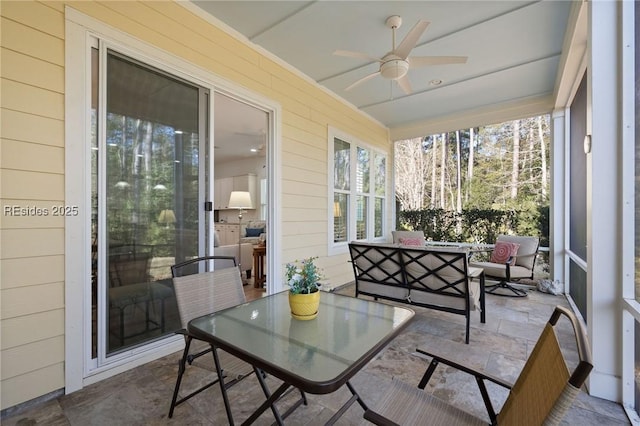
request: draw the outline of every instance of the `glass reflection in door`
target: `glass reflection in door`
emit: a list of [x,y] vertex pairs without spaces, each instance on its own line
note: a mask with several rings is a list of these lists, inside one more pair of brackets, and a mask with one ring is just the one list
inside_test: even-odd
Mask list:
[[104,253],[104,281],[106,320],[104,324],[107,356],[170,334],[181,326],[171,282],[170,266],[199,253],[199,201],[202,196],[200,174],[200,153],[203,147],[201,126],[206,117],[206,103],[200,99],[209,95],[203,89],[109,51],[107,55],[106,80],[106,143],[104,147],[104,173],[93,173],[97,180],[104,176],[104,186],[94,184],[95,191],[104,187],[104,196],[97,196],[99,209],[104,209],[104,232],[98,232],[100,222],[94,224],[94,241],[105,240],[93,245]]

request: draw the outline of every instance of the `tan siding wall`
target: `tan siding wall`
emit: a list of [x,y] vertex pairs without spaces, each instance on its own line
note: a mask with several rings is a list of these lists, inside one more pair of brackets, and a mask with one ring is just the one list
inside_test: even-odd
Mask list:
[[[327,258],[327,129],[329,125],[385,150],[390,149],[387,130],[314,86],[173,2],[87,2],[71,3],[77,10],[277,102],[282,106],[282,169],[283,255],[285,261],[307,256],[321,256],[320,262],[334,284],[352,279],[345,255]],[[16,205],[46,208],[64,202],[64,2],[1,1],[1,104],[0,207]],[[10,217],[2,215],[0,219],[0,268],[2,379],[0,391],[2,409],[64,387],[64,222],[58,217]]]
[[38,2],[10,2],[1,4],[1,72],[0,89],[2,94],[0,106],[0,205],[2,209],[0,233],[0,314],[2,338],[1,347],[1,405],[3,409],[64,387],[64,220],[50,216],[12,216],[6,214],[5,208],[13,206],[47,208],[64,203],[64,14],[60,11]]

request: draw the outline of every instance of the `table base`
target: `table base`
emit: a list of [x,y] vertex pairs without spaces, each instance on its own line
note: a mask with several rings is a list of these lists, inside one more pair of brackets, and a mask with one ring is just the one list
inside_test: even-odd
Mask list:
[[[283,382],[274,393],[269,395],[269,392],[263,379],[258,375],[262,387],[267,399],[249,418],[242,423],[243,426],[250,425],[268,409],[266,408],[271,408],[276,419],[276,424],[280,425],[284,425],[283,419],[285,418],[301,405],[307,405],[307,401],[304,392],[301,391],[302,397],[280,417],[274,404],[282,396],[283,396],[292,385]],[[363,409],[365,413],[371,411],[364,402],[349,381],[345,383],[352,395],[350,399],[346,401],[343,405],[324,425],[332,425],[357,401]]]

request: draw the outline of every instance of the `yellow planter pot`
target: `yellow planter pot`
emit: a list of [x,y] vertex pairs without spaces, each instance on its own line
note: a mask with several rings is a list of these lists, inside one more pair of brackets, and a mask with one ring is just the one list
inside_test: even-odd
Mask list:
[[316,318],[318,314],[320,291],[308,294],[295,294],[289,293],[289,302],[292,315],[294,318],[302,320],[310,320]]

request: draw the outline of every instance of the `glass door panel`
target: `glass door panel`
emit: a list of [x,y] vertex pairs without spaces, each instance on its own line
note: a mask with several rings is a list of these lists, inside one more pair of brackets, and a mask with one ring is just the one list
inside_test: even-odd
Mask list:
[[106,107],[104,161],[104,173],[95,173],[98,180],[103,176],[104,186],[97,184],[95,188],[104,188],[102,196],[97,196],[99,209],[104,211],[104,232],[96,232],[96,238],[105,238],[98,246],[104,254],[104,281],[101,287],[105,292],[104,336],[106,356],[137,346],[170,334],[181,327],[172,287],[170,266],[198,254],[200,237],[199,218],[204,179],[200,179],[203,141],[200,129],[206,117],[202,100],[207,94],[200,88],[116,54],[109,51],[106,58]]

